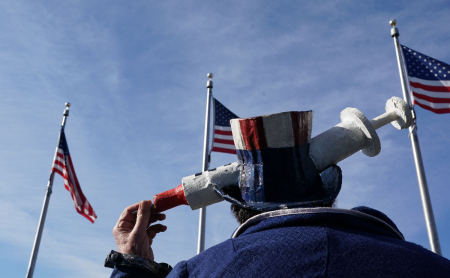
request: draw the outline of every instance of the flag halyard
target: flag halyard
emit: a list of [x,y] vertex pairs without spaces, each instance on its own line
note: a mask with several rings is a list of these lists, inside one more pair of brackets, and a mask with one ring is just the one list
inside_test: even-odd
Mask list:
[[232,154],[236,154],[236,149],[235,147],[231,129],[230,120],[239,117],[232,112],[220,103],[217,99],[213,98],[214,104],[214,113],[215,117],[214,122],[214,133],[213,140],[212,151]]
[[401,45],[408,77],[410,90],[413,102],[413,105],[417,105],[425,109],[438,114],[450,113],[450,65],[418,52],[403,45]]
[[52,167],[52,172],[57,173],[64,178],[64,186],[70,193],[77,212],[87,218],[90,222],[94,223],[94,222],[97,217],[92,207],[84,195],[82,191],[75,172],[69,151],[65,135],[64,130],[61,129],[60,138],[54,163]]

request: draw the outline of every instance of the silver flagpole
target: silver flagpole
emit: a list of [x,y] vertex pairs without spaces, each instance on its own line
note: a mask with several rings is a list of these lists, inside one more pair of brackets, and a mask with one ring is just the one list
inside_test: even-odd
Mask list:
[[[203,159],[203,165],[202,172],[207,171],[209,167],[210,158],[209,153],[209,147],[210,125],[210,106],[212,95],[213,81],[212,83],[213,74],[208,72],[207,76],[209,79],[207,82],[207,100],[205,122],[204,142]],[[197,254],[204,251],[205,241],[205,233],[206,211],[206,207],[200,208],[199,217],[199,226],[198,243]]]
[[[417,133],[416,116],[413,109],[413,123],[409,129],[413,152],[416,170],[422,202],[425,218],[431,249],[433,252],[442,256],[438,235],[433,212],[430,198],[427,183],[422,158]],[[398,38],[399,34],[398,30],[395,26],[396,24],[396,19],[390,21],[390,25],[392,26],[391,35],[393,37],[395,46],[400,75],[402,90],[405,101],[413,108],[409,94],[408,85],[406,79],[406,73],[404,68],[403,57]]]
[[[34,271],[38,253],[41,239],[46,217],[47,212],[50,198],[52,192],[52,188],[54,177],[54,173],[55,172],[51,171],[47,187],[43,205],[39,222],[37,232],[34,243],[27,272],[26,278],[32,278]],[[63,118],[61,128],[63,131],[65,127],[66,119],[69,113],[70,102],[65,104],[66,107],[63,113]],[[58,147],[57,145],[54,157],[52,163],[55,161],[57,153]],[[60,140],[60,136],[59,134],[58,145]]]

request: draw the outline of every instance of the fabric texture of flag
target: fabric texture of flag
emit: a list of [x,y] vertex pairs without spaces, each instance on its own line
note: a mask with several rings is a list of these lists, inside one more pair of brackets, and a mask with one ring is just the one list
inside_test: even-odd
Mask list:
[[60,140],[57,148],[57,152],[54,163],[52,167],[52,172],[60,174],[64,179],[64,184],[66,189],[70,192],[77,212],[85,217],[93,223],[97,217],[92,207],[84,195],[79,184],[73,165],[69,151],[65,135],[64,130],[61,130],[60,136]]
[[214,129],[214,135],[213,140],[212,151],[225,153],[236,154],[236,150],[233,139],[230,123],[230,119],[240,118],[233,113],[224,106],[217,100],[213,97],[214,107],[215,122]]
[[450,113],[450,65],[413,50],[405,46],[401,45],[404,57],[404,60],[408,75],[409,83],[412,96],[413,104],[438,114]]

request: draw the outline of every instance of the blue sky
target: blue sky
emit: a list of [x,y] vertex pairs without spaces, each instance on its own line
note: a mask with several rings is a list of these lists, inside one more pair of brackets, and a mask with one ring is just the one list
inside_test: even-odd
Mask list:
[[[397,18],[401,43],[441,61],[450,63],[450,35],[442,26],[450,26],[449,7],[446,1],[300,1],[48,1],[2,1],[0,5],[0,128],[0,268],[6,277],[23,277],[26,273],[57,140],[65,102],[72,103],[66,134],[74,165],[83,190],[99,217],[94,225],[77,214],[61,177],[56,176],[34,277],[107,277],[111,271],[103,267],[104,258],[111,249],[116,249],[111,230],[125,207],[179,185],[182,177],[201,171],[207,72],[214,72],[214,96],[238,116],[247,117],[287,111],[314,110],[313,137],[340,122],[339,112],[348,106],[358,108],[370,119],[383,113],[386,100],[393,96],[402,96],[393,41],[390,35],[389,19]],[[428,248],[428,240],[409,138],[407,130],[399,131],[389,125],[378,130],[382,148],[380,155],[370,158],[358,153],[339,164],[343,171],[343,184],[337,206],[343,208],[365,205],[382,211],[395,222],[408,240]],[[438,115],[416,107],[420,144],[443,254],[450,258],[450,205],[449,114]],[[167,232],[158,235],[154,243],[155,260],[173,264],[196,255],[198,213],[184,206],[167,212]],[[210,247],[230,237],[237,224],[230,214],[228,204],[224,202],[207,207],[206,247]],[[238,160],[234,155],[212,153],[211,168]]]

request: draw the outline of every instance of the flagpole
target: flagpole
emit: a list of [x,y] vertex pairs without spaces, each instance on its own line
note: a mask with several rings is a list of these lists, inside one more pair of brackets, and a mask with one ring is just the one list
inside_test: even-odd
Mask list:
[[[205,122],[204,142],[203,159],[203,165],[202,171],[208,171],[210,159],[209,150],[210,123],[210,106],[212,95],[213,81],[212,83],[213,74],[208,72],[207,76],[209,79],[207,82],[207,100]],[[206,207],[202,207],[204,208],[200,208],[199,217],[199,224],[198,243],[197,254],[201,253],[204,249],[205,243],[205,235],[206,213]]]
[[[417,132],[416,117],[413,109],[413,123],[409,129],[413,152],[414,159],[418,181],[427,229],[431,249],[433,252],[442,256],[438,235],[433,212],[428,188],[423,163],[420,148]],[[398,38],[399,34],[398,29],[395,27],[396,23],[396,19],[390,21],[390,25],[392,26],[391,35],[393,37],[395,46],[403,94],[405,100],[411,108],[413,106],[409,95],[405,72],[403,58]]]
[[[52,192],[52,188],[54,177],[54,173],[55,172],[51,171],[47,187],[43,205],[40,218],[36,235],[34,243],[27,272],[26,278],[32,278],[33,276],[41,239],[46,217],[47,212],[50,198]],[[66,107],[63,113],[63,118],[61,126],[61,129],[64,130],[66,122],[66,118],[69,116],[69,112],[70,102],[65,104]],[[57,145],[53,161],[54,162],[56,158],[58,147]],[[59,143],[60,138],[58,138]]]

